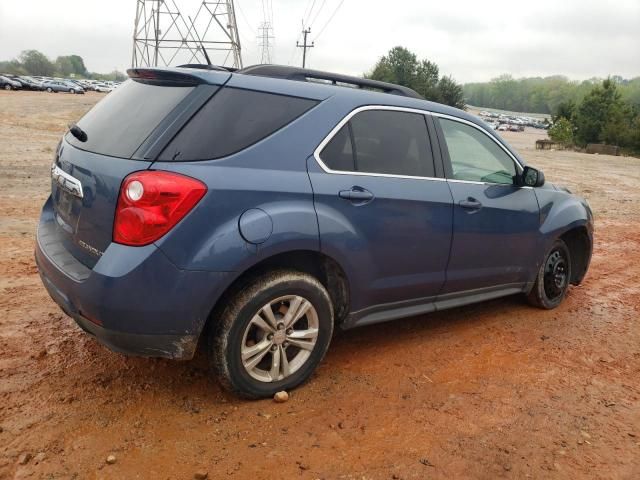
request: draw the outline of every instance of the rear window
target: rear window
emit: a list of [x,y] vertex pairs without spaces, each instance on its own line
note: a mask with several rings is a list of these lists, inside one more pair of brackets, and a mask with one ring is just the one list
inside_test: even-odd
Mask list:
[[317,101],[295,97],[226,87],[214,95],[176,136],[160,155],[159,160],[168,161],[174,160],[180,161],[215,159],[230,155],[246,148],[277,131],[316,105]]
[[81,142],[69,133],[66,137],[67,141],[78,148],[88,151],[105,155],[126,158],[130,158],[147,137],[166,116],[175,107],[193,90],[192,86],[177,87],[171,86],[155,86],[128,80],[104,98],[76,124],[87,134],[87,142]]

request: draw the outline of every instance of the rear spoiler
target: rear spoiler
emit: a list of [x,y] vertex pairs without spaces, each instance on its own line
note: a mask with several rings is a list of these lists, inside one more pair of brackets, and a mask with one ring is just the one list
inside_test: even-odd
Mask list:
[[127,70],[128,76],[136,82],[153,85],[172,86],[194,86],[209,83],[201,77],[185,72],[181,72],[173,70],[168,70],[153,68],[132,68]]

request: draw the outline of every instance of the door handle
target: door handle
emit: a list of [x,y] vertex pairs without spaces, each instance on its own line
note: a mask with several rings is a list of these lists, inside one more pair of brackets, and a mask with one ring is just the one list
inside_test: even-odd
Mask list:
[[459,201],[459,205],[463,208],[469,210],[478,210],[482,207],[482,203],[471,197],[469,197],[465,200]]
[[345,190],[339,191],[338,196],[343,199],[349,200],[353,203],[362,204],[371,201],[374,197],[373,193],[361,187],[354,186],[349,190]]

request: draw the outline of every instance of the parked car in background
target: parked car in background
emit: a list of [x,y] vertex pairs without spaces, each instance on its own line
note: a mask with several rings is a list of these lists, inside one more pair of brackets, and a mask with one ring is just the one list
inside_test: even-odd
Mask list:
[[42,83],[32,78],[27,76],[23,76],[11,75],[10,78],[20,83],[23,90],[27,90],[38,91],[43,91],[44,89]]
[[113,89],[113,87],[103,83],[97,83],[99,84],[95,84],[94,87],[95,91],[101,92],[104,93],[108,93],[112,91]]
[[72,85],[76,85],[77,86],[83,90],[87,90],[86,89],[82,82],[78,80],[74,79],[66,79],[65,82]]
[[66,92],[74,94],[78,93],[83,94],[85,93],[84,89],[78,85],[74,84],[61,80],[48,80],[43,83],[43,86],[47,92]]
[[548,182],[482,121],[464,111],[427,101],[407,87],[325,72],[262,64],[236,71],[181,69],[130,69],[131,78],[78,121],[60,141],[51,170],[51,194],[42,208],[34,254],[42,282],[55,302],[85,330],[115,352],[180,359],[191,359],[202,339],[214,370],[224,386],[249,398],[265,397],[303,383],[323,359],[335,329],[358,327],[516,294],[524,295],[533,306],[554,309],[565,299],[571,284],[580,284],[588,269],[592,252],[593,214],[584,199]]
[[22,84],[19,82],[7,76],[1,75],[0,78],[0,88],[7,90],[11,90],[13,89],[17,90],[22,88]]

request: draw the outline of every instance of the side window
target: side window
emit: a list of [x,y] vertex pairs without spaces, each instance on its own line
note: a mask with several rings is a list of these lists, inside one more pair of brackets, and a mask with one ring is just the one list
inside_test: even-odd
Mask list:
[[443,131],[451,162],[452,172],[452,178],[459,180],[507,184],[513,184],[514,177],[517,173],[514,161],[504,150],[485,134],[473,127],[456,121],[441,118],[439,121]]
[[319,103],[314,100],[229,87],[224,87],[209,100],[194,116],[185,127],[181,130],[160,155],[159,160],[179,160],[177,161],[215,159],[233,154],[254,144],[285,126]]
[[420,114],[387,110],[368,110],[357,114],[350,121],[354,139],[355,159],[356,170],[360,172],[429,177],[434,177],[434,165],[425,118]]
[[328,168],[338,171],[354,171],[354,159],[351,139],[349,129],[349,125],[346,123],[324,148],[319,156]]

